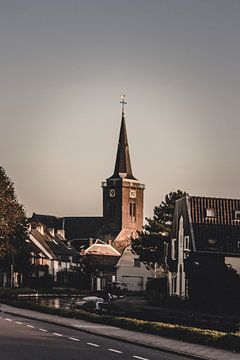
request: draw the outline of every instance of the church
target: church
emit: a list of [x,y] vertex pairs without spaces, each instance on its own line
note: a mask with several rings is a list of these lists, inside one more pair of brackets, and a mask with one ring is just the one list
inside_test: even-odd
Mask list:
[[126,103],[123,95],[121,102],[122,106],[121,124],[115,164],[113,175],[109,177],[101,183],[103,194],[103,216],[85,217],[78,216],[70,217],[60,217],[33,213],[30,223],[34,222],[43,224],[48,229],[62,230],[67,241],[72,243],[78,249],[88,248],[97,238],[111,245],[121,253],[131,242],[137,235],[137,231],[142,230],[143,220],[144,191],[145,187],[133,174],[130,157],[129,145],[128,142],[124,107]]

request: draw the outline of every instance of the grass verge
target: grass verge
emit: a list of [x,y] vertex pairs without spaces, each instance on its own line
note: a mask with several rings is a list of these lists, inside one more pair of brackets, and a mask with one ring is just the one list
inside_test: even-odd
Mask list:
[[37,311],[49,314],[57,315],[70,318],[80,319],[93,322],[115,326],[129,330],[137,331],[145,333],[157,335],[185,341],[192,343],[211,346],[240,353],[240,332],[234,333],[228,333],[216,331],[178,325],[158,322],[153,322],[123,317],[117,317],[106,315],[93,314],[82,310],[74,310],[54,309],[46,306],[33,303],[8,301],[7,304],[18,307]]

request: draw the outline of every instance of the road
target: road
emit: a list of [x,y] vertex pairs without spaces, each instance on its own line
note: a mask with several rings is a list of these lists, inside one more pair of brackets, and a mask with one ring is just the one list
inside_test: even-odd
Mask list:
[[[142,360],[183,360],[187,358],[150,349],[100,336],[90,334],[80,331],[36,320],[32,320],[16,316],[2,313],[0,317],[0,360],[44,360],[91,360],[95,359],[100,360],[119,360],[123,359]],[[102,325],[93,325],[96,329]],[[111,326],[108,330],[111,331]]]

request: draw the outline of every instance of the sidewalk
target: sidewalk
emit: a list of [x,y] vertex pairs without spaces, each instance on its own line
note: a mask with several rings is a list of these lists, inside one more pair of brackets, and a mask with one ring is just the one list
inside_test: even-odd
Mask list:
[[239,360],[240,355],[232,352],[201,345],[197,345],[177,340],[170,339],[159,336],[153,335],[121,329],[116,327],[92,323],[86,321],[66,318],[55,315],[50,315],[30,310],[22,309],[3,304],[1,304],[1,310],[6,313],[12,314],[38,320],[43,321],[76,329],[82,331],[111,338],[152,348],[162,350],[168,352],[195,358],[197,359],[216,360]]

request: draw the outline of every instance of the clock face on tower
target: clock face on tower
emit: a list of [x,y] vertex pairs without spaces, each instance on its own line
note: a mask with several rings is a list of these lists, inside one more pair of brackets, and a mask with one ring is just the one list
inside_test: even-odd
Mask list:
[[109,192],[109,196],[111,197],[115,197],[116,195],[116,193],[114,189],[111,189]]
[[136,198],[136,191],[134,190],[130,190],[130,198]]

